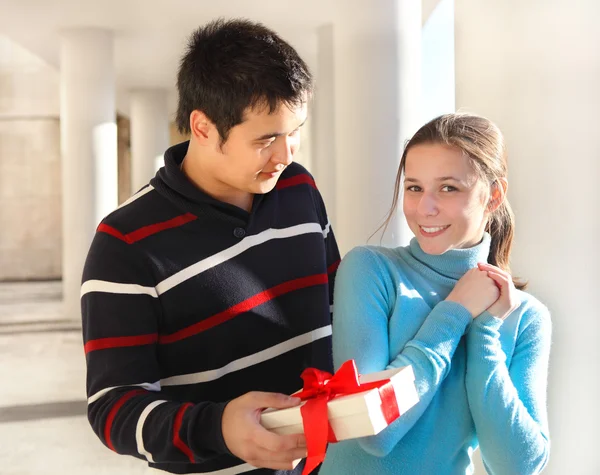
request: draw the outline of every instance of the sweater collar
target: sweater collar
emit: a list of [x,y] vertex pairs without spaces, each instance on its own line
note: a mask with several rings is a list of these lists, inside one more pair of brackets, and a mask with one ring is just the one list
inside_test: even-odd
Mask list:
[[416,238],[412,239],[409,246],[409,252],[414,258],[429,269],[440,275],[454,280],[458,280],[469,270],[476,267],[478,262],[488,262],[488,258],[490,250],[491,240],[489,233],[485,232],[482,241],[478,244],[470,248],[462,249],[452,249],[440,255],[434,255],[425,253],[420,246]]

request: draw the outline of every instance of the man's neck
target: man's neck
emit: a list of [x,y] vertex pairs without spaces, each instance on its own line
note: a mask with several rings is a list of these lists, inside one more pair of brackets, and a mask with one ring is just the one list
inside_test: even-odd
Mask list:
[[202,165],[202,161],[188,152],[184,158],[180,167],[182,171],[190,181],[199,189],[210,196],[218,200],[238,207],[248,212],[251,211],[254,195],[251,193],[233,189],[225,184],[215,179],[212,174],[206,171]]

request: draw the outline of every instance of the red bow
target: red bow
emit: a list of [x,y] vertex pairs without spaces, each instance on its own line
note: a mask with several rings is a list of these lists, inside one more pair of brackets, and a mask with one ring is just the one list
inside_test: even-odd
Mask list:
[[382,407],[385,419],[389,424],[399,417],[399,411],[394,390],[389,379],[363,384],[359,383],[359,376],[354,360],[349,360],[344,363],[334,375],[314,368],[306,368],[301,375],[304,382],[304,386],[302,391],[293,395],[307,401],[301,408],[304,430],[307,442],[308,455],[302,475],[307,475],[323,461],[325,457],[327,442],[337,442],[335,435],[328,420],[327,405],[328,401],[338,396],[358,393],[378,388],[383,402]]

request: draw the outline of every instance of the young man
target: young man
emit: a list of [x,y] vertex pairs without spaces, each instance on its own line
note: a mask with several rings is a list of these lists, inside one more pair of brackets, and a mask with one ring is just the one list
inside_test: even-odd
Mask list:
[[267,407],[285,408],[299,403],[286,395],[301,388],[300,372],[310,366],[331,370],[331,310],[334,276],[340,257],[321,197],[310,174],[292,161],[299,144],[299,131],[306,118],[306,103],[312,92],[312,79],[307,67],[294,49],[266,27],[246,21],[216,21],[193,33],[178,74],[179,102],[177,120],[180,131],[190,133],[191,140],[166,150],[165,165],[147,185],[100,224],[90,250],[83,275],[82,306],[87,367],[88,416],[95,433],[111,450],[149,460],[151,466],[175,473],[210,473],[224,475],[243,473],[300,473],[301,463],[293,472],[293,462],[306,456],[304,435],[277,436],[259,425],[260,411]]

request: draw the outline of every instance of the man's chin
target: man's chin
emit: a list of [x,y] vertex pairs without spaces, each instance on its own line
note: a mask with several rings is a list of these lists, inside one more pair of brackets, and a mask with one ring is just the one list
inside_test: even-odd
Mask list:
[[253,187],[254,188],[253,193],[256,194],[264,194],[268,193],[274,189],[277,183],[277,179],[274,178],[274,179],[262,182]]

